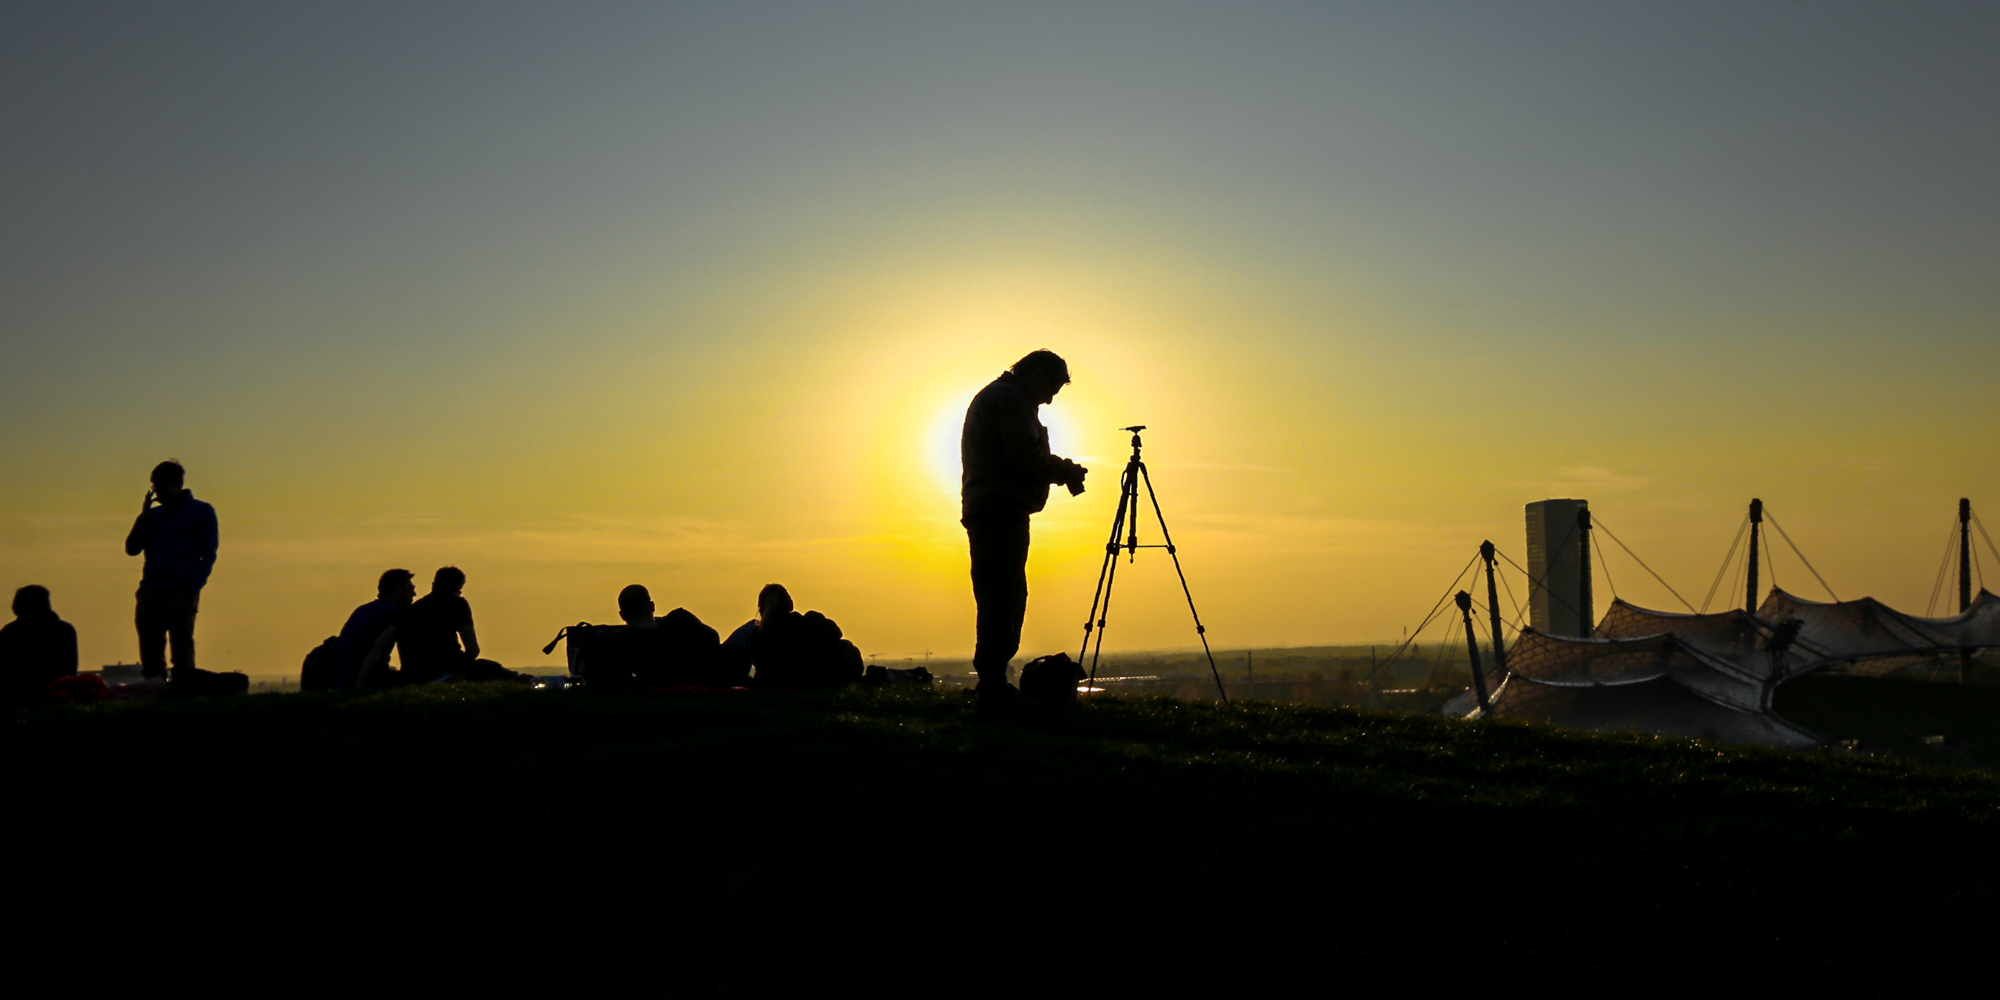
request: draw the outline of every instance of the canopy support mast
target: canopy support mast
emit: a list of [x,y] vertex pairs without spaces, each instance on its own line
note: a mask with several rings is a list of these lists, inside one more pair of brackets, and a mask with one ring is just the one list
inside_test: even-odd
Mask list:
[[1763,518],[1763,505],[1761,499],[1754,498],[1750,501],[1749,512],[1750,525],[1749,546],[1747,556],[1747,574],[1745,608],[1746,613],[1754,616],[1758,610],[1759,598],[1759,548],[1761,525]]
[[[1971,553],[1969,539],[1971,511],[1969,498],[1960,498],[1958,511],[1960,542],[1959,565],[1959,604],[1961,615],[1970,610],[1971,601]],[[1959,679],[1962,684],[1971,683],[1971,649],[1960,649]]]
[[1488,595],[1488,605],[1491,629],[1491,637],[1496,681],[1505,678],[1505,650],[1503,641],[1502,618],[1497,599],[1497,589],[1495,579],[1495,546],[1489,539],[1481,543],[1480,554],[1485,563]]
[[1472,599],[1467,591],[1459,591],[1455,596],[1456,603],[1463,615],[1470,667],[1474,684],[1475,695],[1482,717],[1490,711],[1489,699],[1481,664],[1474,626],[1472,620]]
[[1579,603],[1582,620],[1578,622],[1583,638],[1594,634],[1595,622],[1589,618],[1594,612],[1591,558],[1591,521],[1588,506],[1578,509],[1577,523],[1580,546],[1579,559]]
[[1960,614],[1969,610],[1972,598],[1971,584],[1972,580],[1971,554],[1969,536],[1971,513],[1969,498],[1960,498],[1958,513],[1960,541],[1959,564],[1959,600]]

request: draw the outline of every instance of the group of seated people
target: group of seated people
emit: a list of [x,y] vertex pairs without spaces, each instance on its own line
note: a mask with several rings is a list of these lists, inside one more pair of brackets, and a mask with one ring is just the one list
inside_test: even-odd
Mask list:
[[[634,583],[620,591],[617,602],[622,626],[583,626],[570,630],[571,669],[596,689],[629,691],[680,688],[756,688],[778,690],[837,686],[861,679],[864,669],[861,653],[834,622],[817,612],[798,613],[790,593],[778,583],[765,586],[758,595],[757,614],[726,639],[683,607],[659,616],[648,588]],[[353,610],[337,637],[329,639],[317,668],[309,657],[302,688],[346,690],[457,680],[533,680],[481,655],[471,609],[463,594],[467,576],[454,566],[439,568],[428,595],[417,599],[413,573],[402,569],[387,570],[378,581],[378,598]],[[401,670],[390,667],[391,651],[399,653]]]
[[[773,582],[759,591],[756,616],[724,638],[683,607],[659,616],[647,587],[635,584],[622,589],[617,600],[622,626],[594,626],[571,630],[571,667],[594,688],[617,691],[752,687],[785,690],[840,686],[863,678],[862,654],[835,623],[816,611],[799,613],[787,589]],[[378,579],[378,598],[353,610],[340,632],[309,656],[301,685],[306,690],[375,688],[450,680],[533,680],[482,656],[470,605],[463,593],[467,576],[454,566],[437,569],[428,595],[418,599],[412,572],[391,568]],[[48,589],[32,584],[16,591],[12,606],[16,619],[0,628],[0,703],[27,703],[41,697],[51,683],[79,672],[76,629],[55,614]],[[391,652],[399,653],[400,669],[391,666]]]
[[776,583],[765,586],[758,595],[757,615],[725,639],[683,607],[660,616],[647,588],[637,584],[625,587],[617,597],[622,626],[590,627],[571,634],[572,667],[594,687],[613,690],[756,687],[767,691],[839,686],[862,678],[862,656],[834,622],[817,612],[799,613],[787,589]]
[[[417,598],[413,572],[403,569],[388,569],[378,580],[378,598],[355,609],[331,644],[328,657],[316,669],[310,658],[302,686],[307,689],[328,688],[340,690],[425,683],[449,679],[488,680],[525,680],[529,678],[481,656],[470,604],[463,595],[467,575],[452,565],[436,570],[429,595]],[[390,667],[389,661],[392,649],[399,654],[401,670]]]

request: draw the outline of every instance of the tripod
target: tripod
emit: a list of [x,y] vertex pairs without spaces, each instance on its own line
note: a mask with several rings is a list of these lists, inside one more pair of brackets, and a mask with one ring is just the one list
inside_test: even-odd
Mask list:
[[[1121,479],[1121,496],[1113,522],[1089,618],[1085,623],[1083,647],[1079,653],[1079,663],[1091,648],[1091,631],[1096,630],[1097,643],[1095,652],[1091,654],[1090,683],[1094,686],[1116,573],[1117,557],[1122,547],[1130,560],[1135,560],[1138,548],[1164,548],[1172,559],[1220,696],[1226,705],[1228,699],[1183,571],[1141,455],[1141,432],[1145,425],[1121,428],[1131,432],[1132,453]],[[1140,545],[1138,539],[1139,499],[1138,490],[1142,479],[1159,524],[1164,544]]]

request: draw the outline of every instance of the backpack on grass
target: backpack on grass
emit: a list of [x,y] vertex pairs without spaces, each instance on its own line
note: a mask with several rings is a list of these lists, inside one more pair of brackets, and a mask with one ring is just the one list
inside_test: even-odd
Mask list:
[[306,692],[332,690],[335,680],[338,636],[330,636],[307,654],[303,662],[300,677],[300,690]]
[[559,643],[565,643],[567,665],[571,676],[582,678],[589,682],[593,650],[601,646],[605,639],[624,630],[626,625],[595,625],[585,622],[580,622],[575,625],[563,627],[543,650],[544,655],[550,654]]
[[1086,677],[1085,671],[1064,652],[1033,659],[1021,669],[1019,689],[1023,698],[1033,701],[1054,704],[1074,703],[1077,699],[1078,683]]
[[234,695],[247,693],[249,689],[249,677],[240,671],[218,672],[195,668],[184,668],[176,667],[168,688],[160,697],[172,699]]
[[864,672],[863,683],[872,685],[901,686],[905,685],[916,686],[931,685],[935,679],[932,674],[926,667],[920,666],[909,668],[890,668],[877,665],[868,665]]

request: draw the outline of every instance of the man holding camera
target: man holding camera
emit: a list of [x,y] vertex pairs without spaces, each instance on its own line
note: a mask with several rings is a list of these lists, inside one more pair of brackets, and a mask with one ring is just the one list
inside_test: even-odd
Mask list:
[[967,410],[961,441],[962,477],[962,521],[969,538],[972,582],[977,609],[977,636],[974,659],[981,707],[1007,704],[1019,693],[1007,680],[1009,663],[1019,648],[1027,597],[1026,565],[1029,548],[1029,517],[1045,507],[1051,484],[1064,484],[1074,496],[1083,492],[1086,468],[1050,452],[1047,429],[1038,421],[1037,407],[1049,403],[1070,380],[1067,362],[1052,352],[1040,349],[1025,356],[976,395]]

